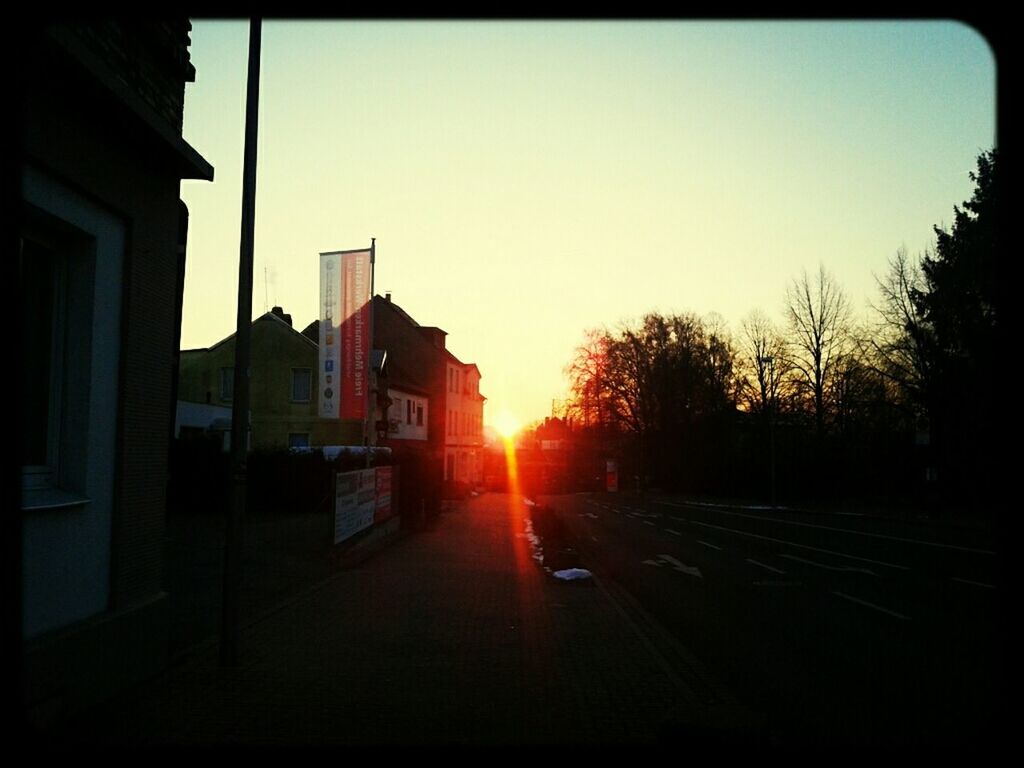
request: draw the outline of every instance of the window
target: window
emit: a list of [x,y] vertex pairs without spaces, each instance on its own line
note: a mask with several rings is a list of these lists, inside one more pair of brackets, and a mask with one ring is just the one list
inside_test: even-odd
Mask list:
[[417,415],[417,426],[423,426],[424,421],[423,406],[418,404],[416,409]]
[[233,398],[233,375],[234,371],[233,367],[222,367],[220,370],[220,401],[231,401]]
[[406,423],[412,425],[412,408],[413,404],[412,401],[407,399],[406,402]]
[[289,448],[306,448],[310,447],[309,432],[304,433],[289,433],[288,440]]
[[61,260],[53,249],[36,240],[22,237],[19,256],[20,284],[24,316],[22,347],[23,370],[32,374],[20,376],[22,407],[18,409],[21,420],[21,462],[23,466],[50,467],[56,465],[56,448],[59,435],[61,377],[54,374],[62,368],[63,348],[63,324],[61,295],[65,284]]
[[291,395],[292,402],[310,402],[311,398],[311,368],[294,368],[290,370],[292,374]]

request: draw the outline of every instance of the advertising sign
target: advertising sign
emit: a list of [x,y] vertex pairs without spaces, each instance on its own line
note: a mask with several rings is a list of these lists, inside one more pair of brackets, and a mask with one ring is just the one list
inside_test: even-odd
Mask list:
[[392,488],[393,468],[390,466],[376,467],[376,508],[374,516],[374,523],[379,523],[391,517],[393,513],[392,508]]
[[369,469],[336,474],[335,515],[335,528],[334,543],[336,544],[373,525],[376,508],[376,469]]
[[371,287],[371,250],[364,250],[321,253],[320,286],[320,391],[319,414],[323,418],[365,419],[367,412],[367,398],[369,382],[369,359],[372,342],[370,337]]

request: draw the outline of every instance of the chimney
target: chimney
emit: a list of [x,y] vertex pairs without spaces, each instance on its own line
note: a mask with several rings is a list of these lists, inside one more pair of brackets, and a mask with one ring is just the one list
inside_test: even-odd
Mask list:
[[274,306],[271,311],[276,315],[286,322],[290,326],[292,326],[292,318],[290,314],[285,314],[282,307],[278,306]]
[[385,297],[386,301],[390,303],[392,300],[392,294],[388,291],[385,295]]

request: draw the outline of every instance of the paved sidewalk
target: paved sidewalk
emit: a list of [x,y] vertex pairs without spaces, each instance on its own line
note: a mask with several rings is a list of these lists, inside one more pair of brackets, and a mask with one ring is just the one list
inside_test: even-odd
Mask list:
[[701,688],[687,684],[631,609],[592,581],[561,582],[546,575],[533,559],[521,524],[526,508],[506,495],[487,494],[443,515],[434,527],[401,540],[360,565],[339,572],[244,630],[238,669],[219,670],[216,645],[193,655],[155,680],[46,736],[46,745],[351,745],[655,744],[662,740],[715,741],[722,732]]

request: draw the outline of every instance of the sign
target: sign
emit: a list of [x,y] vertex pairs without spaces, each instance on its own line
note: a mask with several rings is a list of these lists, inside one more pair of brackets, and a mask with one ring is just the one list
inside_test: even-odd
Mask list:
[[617,492],[618,486],[617,462],[614,460],[607,460],[606,465],[606,487],[608,492]]
[[365,420],[367,413],[369,378],[369,360],[372,343],[370,336],[372,250],[364,250],[321,253],[321,269],[320,274],[321,296],[319,347],[320,365],[320,390],[319,415],[324,418]]
[[336,544],[373,525],[376,508],[376,469],[369,469],[336,474],[335,495],[335,528],[334,543]]
[[376,467],[376,507],[374,515],[374,524],[379,523],[390,518],[393,514],[392,503],[392,490],[393,468],[390,466]]

